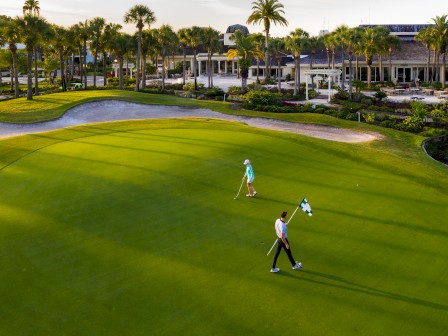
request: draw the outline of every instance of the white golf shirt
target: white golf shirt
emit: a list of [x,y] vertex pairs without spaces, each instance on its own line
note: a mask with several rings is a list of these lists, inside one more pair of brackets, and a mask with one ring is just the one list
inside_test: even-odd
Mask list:
[[284,234],[284,238],[287,238],[287,226],[285,222],[283,222],[280,218],[276,220],[275,225],[276,235],[277,233],[278,238],[280,238],[282,237],[282,233]]

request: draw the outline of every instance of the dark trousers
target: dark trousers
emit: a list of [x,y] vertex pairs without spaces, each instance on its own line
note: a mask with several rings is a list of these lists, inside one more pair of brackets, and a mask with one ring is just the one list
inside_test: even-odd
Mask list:
[[[282,240],[279,238],[278,237],[277,244],[277,248],[273,261],[272,268],[275,268],[278,257],[282,249],[283,248],[287,254],[288,257],[293,267],[296,263],[295,260],[292,255],[290,247],[288,250]],[[287,242],[289,246],[289,243],[288,239],[284,239],[287,241]]]

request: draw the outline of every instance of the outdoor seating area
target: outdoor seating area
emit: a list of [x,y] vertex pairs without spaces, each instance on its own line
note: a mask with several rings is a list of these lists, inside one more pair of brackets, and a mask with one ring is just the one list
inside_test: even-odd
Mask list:
[[393,87],[386,87],[381,90],[387,94],[390,99],[395,100],[394,98],[398,98],[401,100],[406,99],[407,95],[410,97],[408,99],[415,101],[422,101],[435,102],[446,99],[448,98],[448,90],[437,90],[433,88],[419,87],[411,87],[397,86]]

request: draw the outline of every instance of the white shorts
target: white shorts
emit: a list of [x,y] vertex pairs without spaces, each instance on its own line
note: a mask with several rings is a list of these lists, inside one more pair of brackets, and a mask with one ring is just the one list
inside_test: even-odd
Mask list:
[[249,179],[248,177],[247,182],[248,183],[253,183],[254,179]]

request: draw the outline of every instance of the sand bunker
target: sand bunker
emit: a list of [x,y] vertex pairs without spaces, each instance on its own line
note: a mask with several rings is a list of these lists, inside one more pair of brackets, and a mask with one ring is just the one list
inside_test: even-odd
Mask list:
[[79,105],[71,109],[62,117],[58,120],[34,124],[16,124],[0,123],[0,138],[36,133],[58,129],[66,127],[99,122],[139,119],[162,118],[176,118],[193,117],[214,118],[242,122],[250,126],[254,127],[295,133],[317,138],[348,143],[353,143],[366,142],[378,139],[383,136],[378,133],[364,133],[347,129],[313,124],[294,123],[264,118],[235,116],[223,114],[206,109],[189,108],[173,106],[145,105],[120,101],[109,100],[89,103]]

